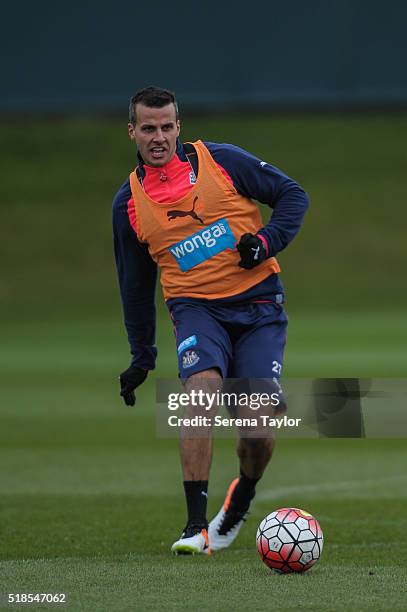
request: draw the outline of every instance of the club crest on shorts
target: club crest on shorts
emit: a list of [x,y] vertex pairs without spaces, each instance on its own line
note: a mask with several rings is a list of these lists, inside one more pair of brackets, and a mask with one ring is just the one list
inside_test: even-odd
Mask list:
[[187,350],[183,356],[182,361],[182,366],[183,368],[187,368],[191,367],[196,364],[199,360],[200,359],[196,352],[193,350]]

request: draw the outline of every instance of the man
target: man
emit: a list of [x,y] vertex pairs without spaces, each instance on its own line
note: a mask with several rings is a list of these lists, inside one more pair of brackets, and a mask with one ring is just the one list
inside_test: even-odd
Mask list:
[[[299,230],[308,202],[307,196],[300,186],[278,169],[233,145],[200,142],[182,144],[179,139],[180,123],[175,95],[165,89],[149,87],[138,92],[130,101],[128,132],[138,149],[138,166],[118,192],[113,203],[113,219],[115,254],[125,321],[132,357],[131,366],[120,375],[121,395],[128,406],[135,403],[134,391],[146,378],[156,364],[154,295],[158,265],[161,270],[161,282],[165,299],[175,327],[180,377],[187,392],[211,385],[220,388],[225,377],[248,379],[253,378],[278,379],[281,373],[287,321],[282,305],[284,300],[276,254],[287,246]],[[179,440],[188,518],[182,536],[171,546],[174,553],[206,553],[230,546],[242,526],[255,493],[255,487],[272,455],[274,441],[270,438],[240,438],[237,447],[241,473],[230,486],[223,506],[208,526],[206,513],[208,481],[212,452],[212,437],[184,437]],[[273,215],[264,228],[254,199],[273,207]]]

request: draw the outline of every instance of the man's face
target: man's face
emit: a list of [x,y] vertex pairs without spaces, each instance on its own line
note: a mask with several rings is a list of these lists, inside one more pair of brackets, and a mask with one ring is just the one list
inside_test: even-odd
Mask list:
[[151,108],[139,103],[135,107],[136,119],[136,124],[128,123],[128,129],[129,137],[136,142],[139,153],[147,165],[155,167],[161,167],[168,163],[174,155],[176,150],[176,141],[180,131],[180,122],[176,118],[175,105],[171,103],[161,108]]

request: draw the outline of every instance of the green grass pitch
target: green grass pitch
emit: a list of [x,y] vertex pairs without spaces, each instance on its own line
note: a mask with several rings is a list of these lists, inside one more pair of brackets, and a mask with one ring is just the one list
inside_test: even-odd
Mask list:
[[[405,609],[406,522],[406,449],[404,440],[281,440],[266,476],[258,488],[258,495],[248,522],[232,549],[202,558],[172,558],[168,549],[184,525],[184,506],[176,440],[155,439],[153,383],[140,390],[137,408],[129,409],[121,405],[112,382],[120,349],[117,324],[97,323],[25,327],[25,337],[2,358],[2,414],[0,423],[1,543],[0,579],[2,592],[66,592],[73,610],[175,610],[181,606],[206,610],[280,609],[359,610]],[[257,525],[267,513],[286,504],[302,507],[316,515],[324,529],[325,547],[321,561],[304,576],[276,576],[261,563],[254,544]],[[227,485],[237,470],[233,441],[217,439],[210,491],[210,514],[218,510]],[[311,340],[312,327],[305,318],[298,330],[299,342]],[[296,364],[294,339],[293,358],[287,353],[287,366],[294,375],[310,374]],[[336,366],[346,372],[347,350],[337,347]],[[5,333],[6,346],[16,334],[11,326]],[[103,328],[105,353],[101,354],[99,342]],[[312,363],[321,348],[308,355]],[[21,375],[27,384],[20,388]]]
[[[173,558],[168,550],[184,525],[184,501],[176,440],[157,439],[155,431],[154,377],[176,376],[174,343],[168,316],[161,303],[158,310],[158,369],[140,390],[136,408],[126,408],[118,397],[117,376],[127,366],[128,350],[123,330],[112,259],[110,220],[110,198],[131,167],[131,152],[126,140],[125,121],[69,120],[3,125],[0,160],[5,171],[0,190],[2,206],[1,241],[6,260],[0,284],[0,594],[28,592],[68,593],[67,609],[88,611],[133,610],[257,610],[374,611],[406,609],[407,521],[407,452],[405,439],[314,440],[280,440],[243,531],[231,548],[209,557]],[[303,233],[281,258],[290,320],[285,369],[285,377],[406,377],[405,270],[405,222],[403,154],[407,121],[404,115],[334,117],[224,117],[184,121],[185,137],[236,142],[282,167],[301,181],[311,194],[312,204]],[[284,505],[300,506],[318,517],[326,540],[321,560],[304,576],[279,576],[262,565],[255,546],[256,528],[265,515]],[[216,512],[237,469],[233,439],[217,439],[209,491],[209,515]]]

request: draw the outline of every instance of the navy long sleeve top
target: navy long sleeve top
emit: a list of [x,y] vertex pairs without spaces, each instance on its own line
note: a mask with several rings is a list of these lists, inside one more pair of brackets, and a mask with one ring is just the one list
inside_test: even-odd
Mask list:
[[[131,225],[128,213],[128,203],[132,196],[128,177],[115,196],[113,202],[113,221],[114,249],[125,323],[132,356],[132,365],[148,370],[154,369],[157,352],[155,345],[155,291],[157,275],[157,266],[150,256],[146,245],[139,242],[135,229]],[[263,161],[235,145],[204,142],[215,161],[232,182],[237,191],[242,195],[268,205],[273,211],[270,219],[259,232],[267,242],[269,256],[274,256],[285,248],[299,231],[305,213],[309,204],[308,196],[299,184],[276,167]],[[216,301],[229,302],[239,302],[257,299],[272,299],[284,291],[278,274],[273,274],[265,280],[243,293]],[[176,154],[181,161],[187,161],[182,144],[178,140]],[[167,302],[169,307],[180,299],[184,301],[198,301],[190,298],[178,298]],[[142,177],[146,171],[140,158],[139,168]]]

